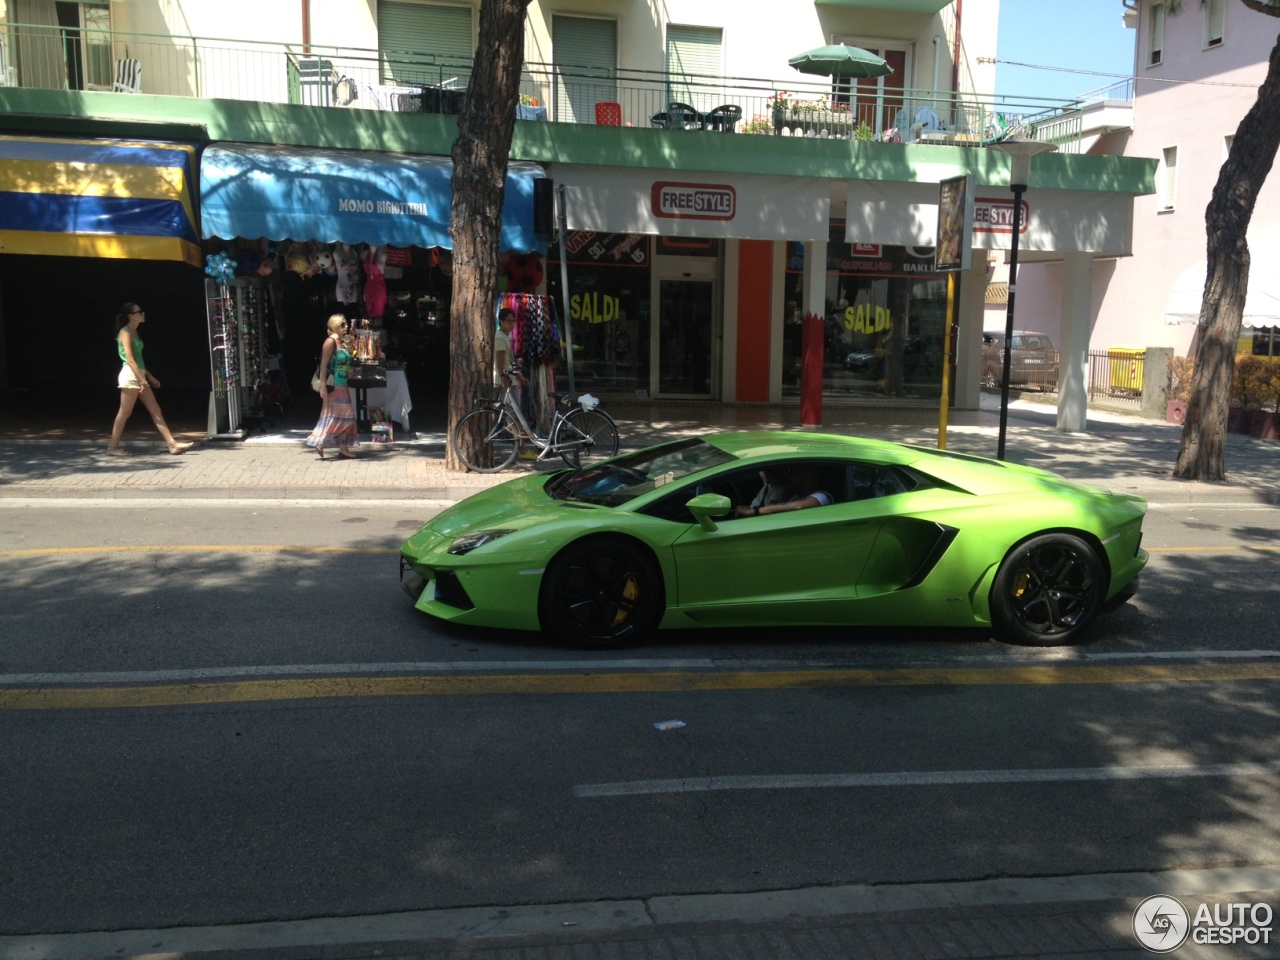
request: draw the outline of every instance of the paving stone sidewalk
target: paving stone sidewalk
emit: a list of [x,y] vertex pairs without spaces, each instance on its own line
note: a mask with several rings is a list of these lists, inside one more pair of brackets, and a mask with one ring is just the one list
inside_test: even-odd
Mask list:
[[[523,472],[560,466],[559,458],[537,463],[521,461],[499,474],[487,475],[452,472],[444,468],[445,440],[443,424],[420,425],[411,442],[360,445],[358,460],[321,460],[302,443],[305,430],[283,431],[238,442],[205,441],[183,456],[171,457],[160,443],[147,439],[126,440],[133,458],[107,457],[104,442],[0,438],[0,497],[142,497],[310,499],[416,499],[454,501]],[[1091,414],[1088,433],[1068,434],[1057,431],[1053,408],[1020,401],[1011,407],[1007,439],[1007,458],[1162,502],[1241,501],[1280,503],[1280,443],[1230,435],[1227,452],[1227,485],[1183,483],[1169,479],[1181,430],[1176,426],[1113,414]],[[673,438],[724,430],[759,429],[802,429],[879,438],[936,447],[939,435],[936,411],[828,407],[821,428],[801,427],[794,406],[653,405],[614,408],[624,451]],[[988,409],[950,414],[946,447],[961,452],[994,457],[997,448],[998,412]]]

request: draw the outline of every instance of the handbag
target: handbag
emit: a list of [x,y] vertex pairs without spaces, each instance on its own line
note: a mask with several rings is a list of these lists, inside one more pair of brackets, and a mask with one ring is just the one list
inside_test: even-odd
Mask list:
[[[320,368],[318,364],[311,380],[311,387],[315,392],[319,393],[321,389]],[[334,378],[332,372],[328,375],[326,385],[331,387],[334,386]]]

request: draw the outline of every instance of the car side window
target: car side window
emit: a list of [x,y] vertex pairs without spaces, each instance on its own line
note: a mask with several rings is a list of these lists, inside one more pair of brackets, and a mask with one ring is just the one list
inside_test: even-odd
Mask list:
[[[697,522],[685,505],[695,496],[703,494],[717,494],[727,497],[734,506],[750,504],[760,491],[762,484],[759,465],[706,478],[694,484],[687,485],[645,507],[641,512],[645,515],[680,523],[692,524]],[[836,503],[849,501],[847,465],[841,463],[797,461],[778,465],[790,470],[802,470],[808,475],[814,488],[827,491]]]
[[893,495],[909,491],[917,486],[915,478],[892,467],[864,463],[855,465],[851,468],[852,490],[851,499],[858,501]]

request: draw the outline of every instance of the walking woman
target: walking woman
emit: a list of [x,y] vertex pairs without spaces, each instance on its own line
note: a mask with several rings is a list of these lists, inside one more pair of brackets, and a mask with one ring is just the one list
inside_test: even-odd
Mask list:
[[139,327],[145,320],[145,312],[135,303],[125,303],[116,316],[116,343],[122,367],[118,377],[121,398],[120,407],[115,419],[107,454],[125,457],[133,455],[121,447],[121,437],[139,397],[150,414],[170,453],[176,455],[184,453],[194,445],[190,442],[178,442],[169,430],[154,394],[155,389],[160,387],[160,381],[147,370],[143,357],[143,342],[139,334]]
[[[307,445],[314,448],[322,460],[326,446],[337,445],[339,459],[357,459],[349,448],[359,443],[354,408],[348,383],[348,371],[352,356],[347,345],[348,322],[344,314],[333,314],[327,322],[328,334],[322,347],[320,362],[320,384],[319,391],[322,401],[322,410],[316,426],[306,441]],[[329,374],[333,379],[332,385],[327,382]]]

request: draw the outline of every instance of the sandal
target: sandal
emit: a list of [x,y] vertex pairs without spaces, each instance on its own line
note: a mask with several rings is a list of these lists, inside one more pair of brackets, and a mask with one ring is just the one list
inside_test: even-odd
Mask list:
[[179,455],[186,452],[194,446],[194,442],[176,442],[169,445],[169,453],[172,455]]
[[113,448],[109,447],[106,452],[106,455],[118,457],[130,457],[134,455],[129,451],[119,447]]
[[339,452],[337,459],[346,460],[355,460],[360,459],[353,454],[347,453]]
[[324,447],[314,447],[316,453],[317,453],[320,460],[325,460],[324,451]]

